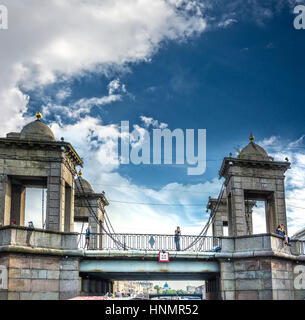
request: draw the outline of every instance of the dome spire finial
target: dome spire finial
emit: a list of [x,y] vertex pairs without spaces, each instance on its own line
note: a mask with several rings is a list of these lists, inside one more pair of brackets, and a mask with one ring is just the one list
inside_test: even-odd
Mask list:
[[251,142],[252,143],[254,139],[253,133],[251,131],[249,138],[249,139]]
[[82,170],[79,170],[78,175],[81,176],[82,176]]
[[39,109],[36,114],[37,121],[38,119],[39,121],[42,117],[42,115]]

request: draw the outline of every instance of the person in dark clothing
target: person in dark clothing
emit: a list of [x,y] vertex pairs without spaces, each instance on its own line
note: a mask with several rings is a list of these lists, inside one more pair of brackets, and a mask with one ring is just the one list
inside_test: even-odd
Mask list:
[[34,226],[32,221],[29,221],[28,224],[28,228],[34,229]]
[[91,231],[91,227],[89,224],[86,230],[85,239],[86,239],[85,244],[85,248],[89,249],[90,241]]
[[174,240],[175,240],[176,250],[179,251],[181,250],[180,246],[180,242],[181,232],[179,225],[175,231],[175,235]]
[[291,246],[290,242],[290,238],[286,235],[285,229],[283,224],[280,225],[279,224],[276,230],[276,234],[280,235],[283,239],[284,237],[284,243],[289,246]]

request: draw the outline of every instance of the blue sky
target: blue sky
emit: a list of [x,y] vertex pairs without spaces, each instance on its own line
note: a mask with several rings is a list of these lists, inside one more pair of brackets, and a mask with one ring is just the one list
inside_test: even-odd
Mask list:
[[[73,144],[85,161],[84,177],[91,182],[96,191],[104,190],[109,200],[162,204],[158,206],[110,202],[108,212],[116,229],[122,232],[160,232],[171,233],[179,223],[185,233],[198,233],[209,215],[204,212],[208,196],[217,196],[221,185],[217,175],[223,157],[247,144],[250,131],[254,133],[256,141],[265,147],[270,154],[282,161],[288,155],[295,166],[287,176],[287,204],[305,208],[303,193],[305,182],[303,170],[305,163],[303,136],[305,112],[303,106],[305,100],[304,79],[305,30],[294,30],[292,10],[298,1],[181,1],[175,0],[137,1],[92,1],[70,0],[60,6],[54,0],[43,6],[34,0],[30,0],[26,8],[14,1],[7,1],[10,17],[10,29],[0,35],[5,81],[0,81],[0,97],[5,97],[2,115],[7,121],[1,133],[19,129],[30,120],[38,109],[42,110],[45,121],[50,125],[58,140],[62,136]],[[104,160],[105,152],[113,151],[113,140],[117,135],[121,120],[129,120],[130,124],[145,128],[141,115],[168,125],[169,129],[207,129],[207,171],[201,176],[187,176],[185,166],[153,165],[107,165]],[[305,224],[301,209],[289,207],[289,225],[294,232]],[[43,20],[32,14],[31,7],[39,9]],[[258,209],[258,231],[263,222]],[[21,21],[16,18],[22,9],[24,14]],[[81,16],[76,22],[73,16]],[[14,118],[7,115],[9,109]],[[183,204],[203,206],[181,206]]]

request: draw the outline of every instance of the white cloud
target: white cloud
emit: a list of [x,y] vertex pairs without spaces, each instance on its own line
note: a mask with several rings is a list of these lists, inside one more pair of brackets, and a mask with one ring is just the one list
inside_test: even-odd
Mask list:
[[[3,0],[2,4],[7,6],[9,11],[9,30],[0,34],[1,49],[0,56],[0,67],[2,76],[0,82],[1,119],[5,125],[1,126],[0,134],[4,134],[13,129],[20,128],[22,121],[22,115],[26,110],[28,99],[19,88],[33,89],[63,79],[89,72],[106,72],[111,68],[125,68],[127,63],[149,60],[163,41],[172,40],[180,41],[203,31],[206,27],[205,21],[199,14],[199,5],[195,14],[186,4],[191,1],[143,0],[106,0],[102,1],[68,0],[64,1],[56,0],[45,1],[35,0],[29,0],[22,2],[15,0]],[[110,96],[114,95],[118,83],[114,81],[109,88]],[[62,98],[66,95],[62,91],[57,97]],[[198,1],[192,1],[194,9]],[[125,90],[122,85],[121,90]],[[95,103],[100,101],[90,101]]]
[[235,19],[230,18],[228,19],[227,19],[218,23],[218,27],[225,28],[226,28],[230,25],[234,23],[235,23],[239,22]]
[[164,129],[168,127],[168,124],[161,122],[152,118],[153,117],[140,116],[141,121],[143,122],[146,128],[153,127],[153,128]]
[[[84,116],[89,114],[92,107],[99,107],[111,104],[111,103],[122,100],[124,95],[128,95],[125,84],[121,84],[119,79],[111,81],[108,85],[108,95],[100,97],[82,98],[68,105],[60,105],[53,102],[49,102],[45,105],[42,106],[42,110],[44,117],[48,118],[48,116],[52,115],[57,117],[57,121],[63,126],[63,121],[68,119],[77,120]],[[71,89],[62,89],[55,95],[60,102],[65,98],[71,95]]]

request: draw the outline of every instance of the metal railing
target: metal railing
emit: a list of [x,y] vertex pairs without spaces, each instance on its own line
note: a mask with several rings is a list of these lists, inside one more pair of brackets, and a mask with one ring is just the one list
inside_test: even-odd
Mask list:
[[[174,235],[148,234],[112,234],[94,233],[90,234],[89,247],[86,243],[86,238],[84,233],[78,234],[78,247],[80,248],[92,250],[129,250],[152,251],[176,251],[177,249]],[[179,243],[180,245],[180,251],[203,252],[215,250],[221,246],[221,239],[213,237],[205,236],[181,235]]]

